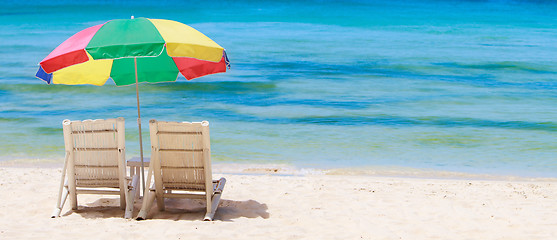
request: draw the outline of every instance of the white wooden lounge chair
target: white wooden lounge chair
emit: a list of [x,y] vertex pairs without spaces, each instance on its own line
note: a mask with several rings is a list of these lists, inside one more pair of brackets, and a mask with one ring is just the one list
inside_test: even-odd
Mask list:
[[159,211],[165,210],[164,198],[197,198],[206,200],[206,213],[204,220],[211,221],[218,206],[226,180],[222,178],[216,182],[212,180],[210,152],[209,122],[168,122],[149,120],[152,151],[147,183],[151,183],[151,179],[154,175],[154,183],[145,196],[142,207],[138,215],[137,220],[145,219],[156,197]]
[[115,119],[75,121],[63,120],[63,128],[66,156],[61,180],[58,200],[52,216],[54,218],[59,216],[69,194],[72,209],[77,211],[77,194],[104,194],[120,195],[120,207],[125,210],[125,218],[132,218],[133,204],[139,180],[137,175],[130,177],[126,177],[125,142],[125,123],[123,118]]

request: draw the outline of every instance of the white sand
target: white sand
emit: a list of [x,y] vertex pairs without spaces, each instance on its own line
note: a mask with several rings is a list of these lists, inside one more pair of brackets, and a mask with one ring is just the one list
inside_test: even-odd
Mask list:
[[[60,218],[51,219],[50,215],[55,205],[61,169],[55,168],[0,167],[0,239],[163,239],[263,239],[557,239],[557,180],[464,180],[309,174],[294,176],[283,176],[276,174],[272,168],[259,170],[270,174],[223,174],[215,173],[213,178],[226,177],[227,181],[221,204],[213,222],[202,222],[204,207],[200,202],[188,200],[167,200],[167,211],[161,213],[153,210],[146,221],[125,220],[118,206],[119,201],[111,196],[79,195],[79,210],[75,212],[70,210],[67,202]],[[136,200],[134,216],[141,206],[141,200]]]

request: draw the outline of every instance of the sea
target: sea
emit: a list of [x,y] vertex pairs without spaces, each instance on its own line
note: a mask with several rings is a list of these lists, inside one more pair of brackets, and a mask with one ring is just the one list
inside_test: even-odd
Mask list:
[[139,85],[145,156],[150,154],[148,119],[171,121],[210,121],[212,162],[219,163],[258,164],[283,164],[302,169],[389,169],[397,171],[430,171],[529,177],[557,177],[557,2],[536,0],[338,0],[180,1],[176,0],[82,1],[17,1],[3,0],[0,14],[0,161],[16,160],[38,164],[42,161],[64,162],[62,121],[124,117],[126,121],[126,157],[139,156],[135,86],[116,87],[110,79],[105,86],[49,85],[35,77],[39,62],[63,41],[82,29],[114,19],[126,19],[132,16],[180,21],[199,30],[226,49],[231,65],[229,71],[188,81],[182,77],[172,83],[144,84]]

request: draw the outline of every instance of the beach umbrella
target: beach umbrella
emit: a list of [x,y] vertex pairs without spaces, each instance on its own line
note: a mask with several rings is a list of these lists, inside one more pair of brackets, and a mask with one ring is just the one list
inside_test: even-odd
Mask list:
[[41,61],[36,76],[50,84],[82,85],[80,84],[104,85],[110,77],[117,86],[136,84],[136,89],[142,180],[142,186],[145,190],[144,166],[141,127],[141,120],[138,82],[169,82],[176,81],[179,73],[189,80],[209,74],[224,72],[229,68],[228,58],[224,49],[205,35],[191,27],[175,21],[159,19],[135,18],[130,19],[120,19],[114,20],[82,30],[66,40],[57,47],[45,58]]

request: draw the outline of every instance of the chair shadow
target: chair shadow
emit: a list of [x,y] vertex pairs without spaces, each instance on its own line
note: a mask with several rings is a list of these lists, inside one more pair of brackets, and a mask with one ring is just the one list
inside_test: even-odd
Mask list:
[[[165,211],[159,211],[155,201],[147,217],[147,220],[151,219],[184,220],[202,220],[206,212],[206,208],[205,201],[194,199],[165,199]],[[214,218],[215,221],[232,221],[239,218],[256,218],[260,217],[266,220],[270,216],[267,205],[258,202],[254,200],[238,201],[222,199],[216,212]],[[75,213],[80,215],[85,218],[122,218],[124,215],[124,210],[119,207],[119,198],[101,198],[92,203],[88,203],[84,206],[80,205],[78,210],[71,210],[62,215],[65,216]],[[133,217],[136,217],[142,205],[142,199],[135,199]]]
[[[159,219],[182,220],[201,220],[204,218],[206,211],[205,201],[194,199],[165,199],[165,211],[159,211],[155,202],[146,219]],[[256,218],[260,217],[265,219],[269,218],[268,208],[266,204],[260,203],[254,200],[238,201],[222,199],[216,212],[213,220],[230,221],[243,217],[250,218]],[[141,207],[140,205],[137,209]]]
[[78,205],[78,210],[70,210],[61,215],[64,216],[68,216],[75,213],[80,215],[85,218],[124,218],[124,210],[119,207],[120,202],[118,198],[101,198],[91,203],[86,203],[86,205]]

